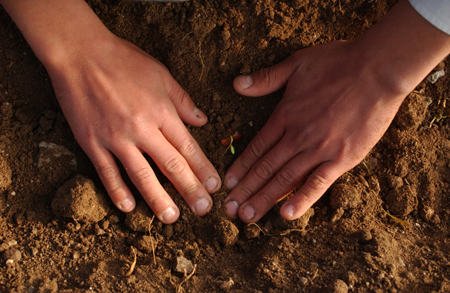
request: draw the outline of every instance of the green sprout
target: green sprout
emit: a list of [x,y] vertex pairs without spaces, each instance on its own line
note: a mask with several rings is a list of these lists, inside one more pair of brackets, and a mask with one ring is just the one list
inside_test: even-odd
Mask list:
[[228,150],[229,148],[230,150],[233,155],[235,154],[235,150],[233,144],[232,146],[233,140],[233,138],[231,134],[230,137],[230,143],[226,150],[225,149],[225,154]]

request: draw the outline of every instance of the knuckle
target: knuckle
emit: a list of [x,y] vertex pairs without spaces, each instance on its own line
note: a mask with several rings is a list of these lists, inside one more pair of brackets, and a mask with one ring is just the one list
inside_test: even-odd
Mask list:
[[196,194],[199,188],[199,185],[195,182],[189,182],[185,184],[184,185],[182,189],[185,196],[186,195]]
[[237,190],[238,193],[240,198],[242,201],[243,202],[249,198],[253,195],[253,191],[249,188],[245,186],[240,186]]
[[97,171],[103,179],[110,183],[110,184],[114,182],[117,178],[119,174],[113,166],[108,165],[106,166],[96,166]]
[[326,178],[319,174],[312,174],[309,179],[306,183],[309,188],[314,191],[321,191],[327,187],[329,182]]
[[277,174],[276,178],[278,183],[282,186],[290,187],[295,184],[295,176],[294,176],[292,171],[290,170],[282,170]]
[[152,210],[156,207],[161,206],[163,207],[165,205],[164,194],[158,193],[156,193],[149,195],[144,199]]
[[109,165],[107,166],[96,166],[97,171],[108,192],[109,195],[113,195],[121,191],[123,187],[121,183],[121,180],[120,175],[114,167]]
[[196,155],[197,154],[196,149],[196,145],[194,141],[192,139],[188,138],[183,141],[181,146],[180,151],[185,157],[191,157]]
[[265,206],[268,206],[273,204],[273,200],[267,193],[263,192],[260,196],[260,198],[263,202]]
[[275,78],[275,75],[276,71],[272,68],[274,67],[268,67],[270,68],[266,68],[261,71],[261,80],[265,87],[270,88],[274,82]]
[[148,184],[152,177],[152,171],[148,168],[144,168],[140,169],[133,174],[134,181],[137,186],[138,187]]
[[257,165],[255,169],[255,174],[260,178],[264,180],[269,180],[273,175],[273,169],[270,163],[264,160],[257,164]]
[[169,173],[174,175],[182,173],[185,169],[185,165],[178,157],[174,157],[170,159],[164,164],[164,166],[165,170]]
[[264,151],[264,144],[260,139],[256,139],[251,142],[249,150],[251,155],[259,159],[262,155]]

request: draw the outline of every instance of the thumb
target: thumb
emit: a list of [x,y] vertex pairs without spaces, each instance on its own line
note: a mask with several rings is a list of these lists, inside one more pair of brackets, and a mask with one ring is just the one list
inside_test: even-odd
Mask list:
[[290,78],[297,68],[301,60],[296,52],[282,62],[270,67],[261,69],[248,75],[241,75],[235,78],[233,84],[234,88],[239,94],[247,96],[261,96],[269,94],[276,91],[285,86]]

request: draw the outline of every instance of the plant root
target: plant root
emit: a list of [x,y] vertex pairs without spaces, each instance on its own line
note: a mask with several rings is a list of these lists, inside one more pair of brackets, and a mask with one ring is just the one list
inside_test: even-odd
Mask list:
[[133,272],[134,271],[137,260],[137,256],[136,253],[135,248],[131,246],[131,248],[134,254],[134,259],[130,266],[129,270],[128,271],[125,275],[126,276],[130,276]]

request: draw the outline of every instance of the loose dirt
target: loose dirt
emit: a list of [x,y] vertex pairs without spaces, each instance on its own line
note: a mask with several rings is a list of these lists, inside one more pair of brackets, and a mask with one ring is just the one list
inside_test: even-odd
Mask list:
[[[54,96],[49,77],[5,11],[0,7],[0,240],[0,292],[431,292],[450,292],[449,232],[450,212],[449,188],[450,178],[450,131],[445,102],[449,95],[447,74],[433,84],[425,81],[407,99],[389,130],[361,164],[342,176],[319,202],[301,219],[289,223],[279,217],[279,204],[255,225],[225,219],[220,205],[227,191],[223,188],[213,196],[215,205],[211,213],[203,218],[194,216],[167,179],[158,173],[159,178],[181,209],[181,218],[174,225],[164,225],[155,219],[148,229],[153,214],[143,203],[134,212],[126,215],[120,212],[108,201],[105,208],[102,197],[104,190],[94,168],[74,139]],[[89,4],[113,33],[131,41],[164,63],[197,104],[209,117],[209,123],[202,128],[188,127],[221,176],[266,121],[282,95],[282,91],[266,97],[250,98],[240,96],[231,88],[234,76],[276,64],[297,50],[338,39],[354,39],[379,20],[396,2],[389,0],[362,1],[336,0],[229,0],[217,1],[195,0],[183,3],[144,3],[122,0],[89,0]],[[243,132],[242,141],[235,145],[237,155],[226,152],[220,141],[237,131]],[[61,204],[75,195],[84,199],[70,206],[70,213],[76,220],[54,215],[67,212]],[[128,275],[135,253],[137,258],[134,270]],[[436,69],[447,69],[448,61],[444,60]],[[62,186],[78,174],[83,175]]]

